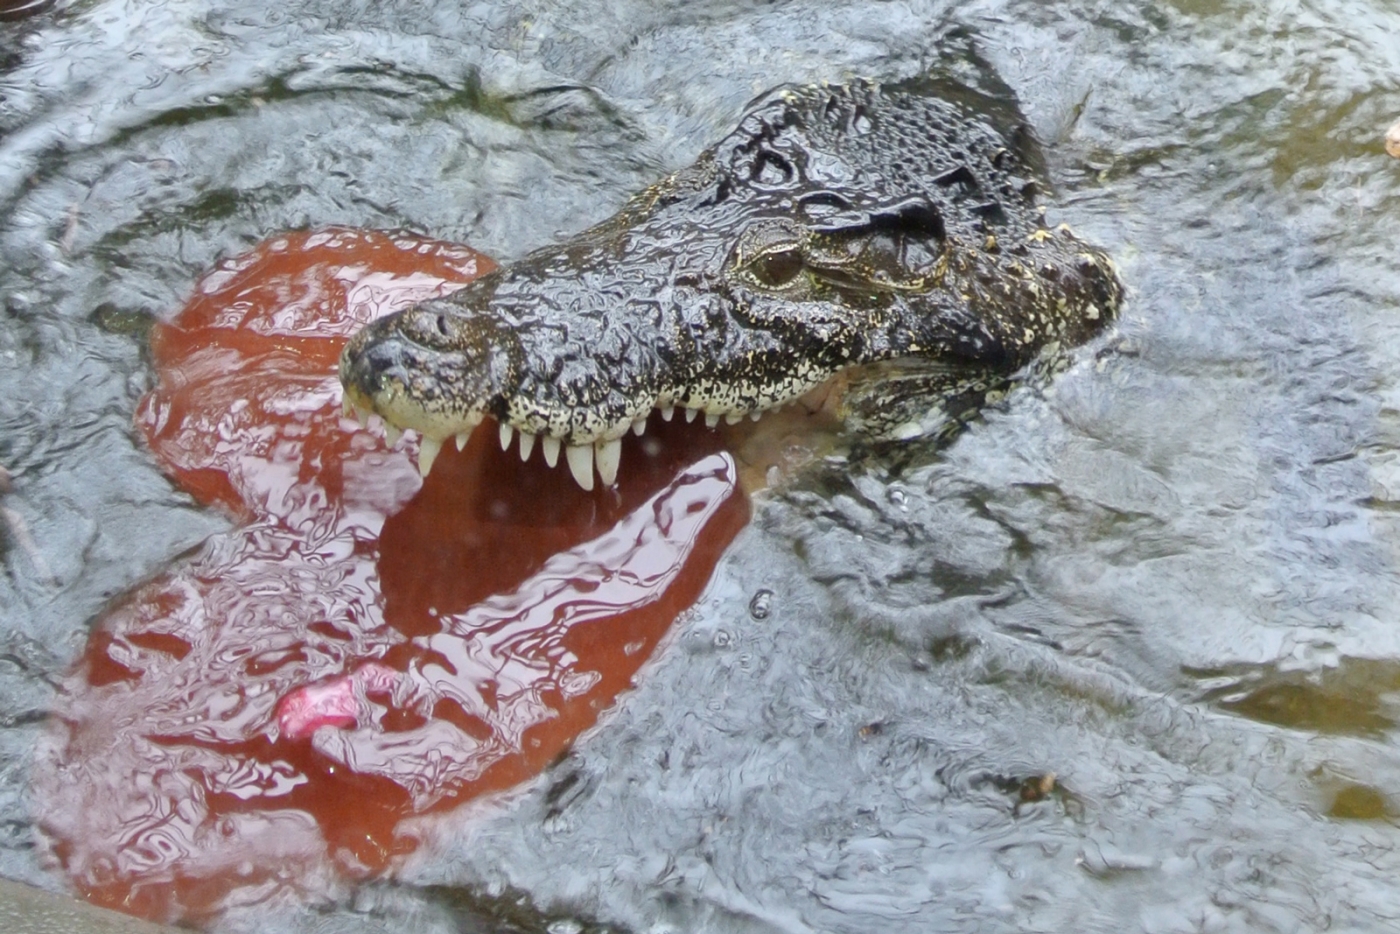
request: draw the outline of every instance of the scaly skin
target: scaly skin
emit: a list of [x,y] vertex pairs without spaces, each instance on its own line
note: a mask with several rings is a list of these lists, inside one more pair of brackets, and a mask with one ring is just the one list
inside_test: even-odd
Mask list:
[[552,464],[563,446],[580,484],[592,488],[594,453],[604,482],[611,483],[617,468],[617,439],[653,410],[679,406],[732,420],[789,402],[848,366],[909,358],[936,362],[957,385],[1010,375],[1048,345],[1082,343],[1114,316],[1122,293],[1110,260],[1063,228],[1045,228],[1022,134],[1002,135],[983,114],[914,82],[890,87],[856,81],[846,86],[782,87],[758,98],[733,132],[694,163],[634,198],[614,217],[556,246],[541,249],[445,298],[432,300],[368,326],[346,348],[339,368],[348,403],[423,434],[428,450],[491,416],[501,423],[504,442],[518,429],[529,446],[539,437]]

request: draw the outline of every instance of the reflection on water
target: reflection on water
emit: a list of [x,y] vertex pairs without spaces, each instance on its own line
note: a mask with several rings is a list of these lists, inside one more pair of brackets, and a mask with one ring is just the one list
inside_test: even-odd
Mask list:
[[208,274],[183,312],[154,335],[160,384],[138,411],[140,425],[175,479],[200,498],[251,518],[124,598],[103,615],[57,715],[63,726],[38,770],[39,816],[78,888],[95,901],[152,918],[199,917],[226,903],[267,899],[279,890],[324,891],[329,868],[353,878],[380,871],[415,844],[397,830],[402,819],[521,781],[551,761],[623,691],[677,614],[691,603],[747,514],[732,458],[715,452],[712,434],[661,428],[632,442],[635,461],[616,489],[586,496],[562,474],[499,452],[488,429],[444,456],[422,489],[408,454],[342,416],[333,366],[346,334],[365,321],[471,278],[490,262],[462,247],[417,238],[338,229],[278,238]]
[[1204,699],[1241,715],[1276,724],[1325,733],[1353,734],[1381,738],[1395,730],[1400,713],[1400,665],[1391,660],[1344,658],[1320,670],[1307,669],[1281,670],[1276,666],[1235,671],[1190,671],[1205,690]]
[[15,20],[34,15],[48,9],[54,5],[55,0],[0,0],[0,20]]

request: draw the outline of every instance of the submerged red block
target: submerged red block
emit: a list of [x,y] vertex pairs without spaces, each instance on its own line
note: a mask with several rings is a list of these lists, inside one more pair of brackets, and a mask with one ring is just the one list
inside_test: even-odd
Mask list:
[[462,450],[445,449],[427,482],[420,481],[407,441],[388,449],[381,434],[342,417],[334,363],[346,337],[366,321],[429,295],[444,294],[492,265],[465,247],[407,236],[338,229],[280,237],[208,274],[188,306],[154,335],[159,384],[140,406],[137,424],[172,477],[201,501],[220,505],[244,521],[116,602],[99,620],[35,776],[40,821],[54,853],[89,898],[151,918],[188,918],[289,890],[320,895],[343,879],[383,871],[414,845],[399,823],[537,773],[624,691],[677,614],[696,599],[728,542],[748,518],[733,462],[711,434],[658,421],[644,438],[629,438],[618,488],[584,494],[566,473],[498,451],[489,425]]

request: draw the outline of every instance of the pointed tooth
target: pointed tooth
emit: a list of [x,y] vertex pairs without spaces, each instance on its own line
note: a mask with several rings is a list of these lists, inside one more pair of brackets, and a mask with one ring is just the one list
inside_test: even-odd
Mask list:
[[705,417],[706,427],[713,428],[717,426],[719,419],[719,415],[710,413],[707,413]]
[[348,418],[354,416],[355,408],[349,397],[343,394],[341,408],[343,416]]
[[368,429],[369,425],[369,421],[371,413],[368,409],[354,405],[354,417],[362,428]]
[[685,410],[685,418],[687,422],[693,422],[698,413],[698,409],[691,408],[687,407]]
[[527,461],[532,451],[537,437],[533,434],[521,431],[519,444],[521,461]]
[[667,422],[671,421],[674,414],[675,407],[670,405],[660,408],[660,413],[663,420]]
[[647,419],[644,417],[636,420],[632,423],[631,428],[632,432],[639,437],[645,433],[647,423]]
[[502,421],[499,425],[499,439],[502,452],[508,450],[513,436],[513,427],[507,422]]
[[726,423],[732,425],[737,423],[743,418],[743,413],[737,412],[730,412],[724,416]]
[[455,443],[458,451],[464,450],[471,433],[471,429],[466,429],[455,434]]
[[594,484],[593,458],[594,450],[593,445],[568,445],[565,449],[566,458],[573,477],[584,491],[592,491]]
[[403,434],[401,430],[384,421],[384,433],[386,441],[389,447],[393,447],[397,445]]
[[421,438],[418,460],[418,467],[421,476],[426,479],[442,447],[442,441],[425,436]]
[[755,409],[748,413],[751,420],[757,422],[760,418],[763,413],[761,409]]
[[544,458],[548,466],[552,468],[557,465],[560,451],[561,443],[560,438],[547,435],[542,438],[541,443]]
[[615,483],[620,462],[621,446],[621,439],[608,440],[595,443],[596,462],[599,476],[605,486],[610,487]]

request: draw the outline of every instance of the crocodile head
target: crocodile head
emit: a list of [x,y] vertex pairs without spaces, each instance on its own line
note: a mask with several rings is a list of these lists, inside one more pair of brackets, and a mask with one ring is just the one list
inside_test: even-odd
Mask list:
[[377,413],[394,427],[421,431],[428,464],[443,440],[468,432],[489,415],[500,423],[503,445],[519,430],[526,457],[538,439],[551,466],[562,449],[580,485],[592,489],[595,464],[605,484],[615,479],[621,437],[656,409],[735,420],[791,401],[846,367],[909,358],[930,361],[955,384],[1012,374],[1051,343],[1070,344],[1087,339],[1115,313],[1121,292],[1109,259],[1062,228],[1044,226],[1025,135],[1000,131],[985,112],[915,85],[856,84],[778,88],[755,101],[734,131],[688,167],[635,197],[613,218],[484,277],[455,293],[370,324],[346,347],[339,367],[348,405]]

